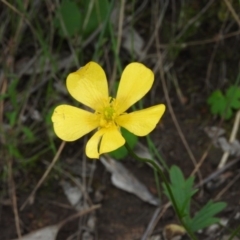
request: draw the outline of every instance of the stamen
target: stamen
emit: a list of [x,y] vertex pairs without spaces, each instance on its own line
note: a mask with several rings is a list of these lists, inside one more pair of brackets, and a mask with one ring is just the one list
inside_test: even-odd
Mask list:
[[102,127],[106,127],[107,128],[113,125],[117,125],[116,124],[114,120],[115,120],[117,114],[115,108],[115,99],[111,97],[109,97],[108,102],[104,107],[98,114],[100,114],[101,115],[99,124],[101,128]]

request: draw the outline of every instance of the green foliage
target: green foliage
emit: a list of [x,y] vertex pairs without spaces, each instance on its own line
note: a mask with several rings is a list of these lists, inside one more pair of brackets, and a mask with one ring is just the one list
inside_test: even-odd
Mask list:
[[10,100],[13,107],[16,109],[18,108],[17,97],[17,93],[16,95],[17,90],[16,90],[18,82],[19,82],[19,79],[17,78],[14,77],[16,76],[12,76],[13,80],[11,81],[9,86],[8,87],[7,98],[8,96]]
[[7,112],[6,115],[7,118],[10,126],[13,127],[15,124],[17,120],[17,112],[15,111],[13,112]]
[[[138,137],[133,134],[125,129],[123,128],[121,128],[121,132],[126,141],[129,145],[132,150],[136,145],[138,141]],[[108,154],[112,157],[116,159],[121,159],[125,158],[128,154],[128,151],[125,146],[123,146],[118,149]]]
[[227,90],[225,95],[223,94],[221,90],[217,90],[212,93],[209,97],[207,101],[208,104],[210,105],[211,113],[215,115],[219,115],[220,116],[226,120],[230,119],[232,117],[234,108],[235,109],[239,109],[240,107],[240,88],[236,86],[230,86]]
[[11,156],[12,156],[18,159],[23,159],[23,157],[19,150],[18,151],[17,147],[12,144],[10,145],[9,143],[8,148],[8,150]]
[[81,24],[83,20],[83,17],[80,12],[78,7],[77,3],[69,0],[63,0],[62,2],[58,11],[59,11],[60,17],[56,16],[57,17],[55,20],[55,24],[59,31],[59,34],[64,37],[70,36],[68,37],[70,37],[76,34],[77,32],[78,34],[81,27]]
[[[185,181],[184,177],[180,169],[176,166],[172,166],[170,170],[171,189],[174,196],[177,196],[176,201],[178,208],[179,208],[182,215],[186,215],[189,213],[190,207],[190,203],[191,197],[198,191],[195,189],[193,189],[193,184],[194,178],[190,177]],[[170,197],[165,185],[164,186],[164,192],[170,199]]]
[[62,1],[58,10],[58,13],[54,19],[55,25],[58,30],[59,35],[63,37],[71,37],[76,35],[80,35],[83,37],[89,36],[92,32],[96,30],[100,24],[104,21],[107,14],[110,6],[108,0],[83,1],[79,4],[75,1],[67,0]]
[[[185,180],[182,171],[176,166],[172,166],[170,170],[170,187],[178,209],[185,223],[189,228],[193,232],[197,231],[219,221],[219,219],[213,216],[223,210],[226,206],[226,203],[222,202],[214,203],[210,201],[191,218],[190,211],[191,203],[191,199],[193,195],[197,192],[197,189],[194,189],[194,177],[190,177]],[[170,195],[165,184],[163,184],[164,192],[167,197],[171,200]]]
[[22,127],[22,131],[23,133],[25,138],[25,142],[29,142],[27,143],[31,142],[34,142],[35,138],[34,133],[29,127],[24,126]]
[[215,223],[219,222],[219,219],[212,216],[222,211],[226,206],[226,203],[224,202],[213,203],[211,200],[198,212],[197,212],[191,221],[191,228],[193,231],[197,231]]

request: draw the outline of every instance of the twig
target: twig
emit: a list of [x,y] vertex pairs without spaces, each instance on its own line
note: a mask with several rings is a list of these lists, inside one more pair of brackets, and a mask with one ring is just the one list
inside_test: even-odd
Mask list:
[[219,34],[214,37],[210,39],[201,40],[188,42],[184,43],[178,43],[164,44],[160,44],[159,47],[161,49],[166,49],[170,47],[180,47],[184,48],[192,46],[196,46],[200,45],[209,44],[220,41],[224,39],[230,38],[236,36],[240,34],[240,30],[223,35]]
[[[197,162],[194,156],[186,139],[178,122],[175,114],[173,110],[169,95],[167,89],[166,78],[165,80],[163,65],[162,59],[162,55],[159,49],[159,39],[157,35],[157,31],[156,30],[155,35],[156,45],[158,57],[158,63],[160,74],[160,78],[162,82],[163,89],[167,104],[168,108],[175,126],[181,139],[184,146],[193,164],[196,169],[197,163]],[[198,169],[198,175],[199,179],[203,179],[202,178],[200,171]]]
[[95,210],[100,208],[101,206],[99,203],[98,205],[94,205],[87,209],[77,213],[73,215],[72,215],[64,220],[58,224],[59,228],[59,229],[64,226],[67,222],[74,220],[74,219],[87,214]]
[[[117,57],[118,56],[122,40],[123,30],[124,13],[125,6],[126,2],[125,0],[121,0],[121,5],[119,14],[118,31],[117,46],[116,44],[115,57]],[[117,69],[117,62],[115,59],[114,64],[112,74],[110,81],[110,89],[112,89],[114,81],[115,81]]]
[[217,195],[214,199],[215,201],[219,200],[224,193],[240,178],[240,171],[234,178],[234,179],[227,184],[226,187],[223,188]]
[[147,240],[149,236],[150,235],[157,224],[158,222],[167,210],[171,205],[171,202],[170,201],[166,203],[163,207],[159,208],[156,209],[149,224],[148,225],[148,226],[141,239],[142,240]]
[[[164,19],[164,15],[166,12],[167,7],[169,3],[169,1],[167,1],[163,4],[165,5],[161,8],[161,11],[156,22],[155,30],[153,31],[155,31],[161,27],[163,19]],[[146,57],[147,53],[152,45],[154,41],[155,37],[154,32],[150,37],[148,42],[145,46],[145,47],[142,52],[139,58],[139,61],[141,61]],[[156,5],[155,7],[157,7]]]
[[239,26],[240,28],[240,20],[238,16],[233,7],[229,1],[230,0],[224,0],[224,1],[232,15],[234,19],[235,19]]
[[177,95],[179,100],[182,105],[185,105],[187,100],[186,99],[186,98],[183,93],[179,85],[178,79],[174,70],[171,72],[173,72],[172,76],[170,73],[168,74],[173,83],[176,90]]
[[[236,138],[236,135],[238,131],[240,120],[240,111],[239,109],[236,115],[234,123],[230,137],[229,142],[230,144],[233,143]],[[222,168],[226,163],[227,160],[229,156],[229,151],[225,151],[223,155],[218,166],[218,168]]]
[[27,199],[23,204],[20,209],[22,211],[24,209],[28,202],[31,204],[32,204],[34,200],[34,196],[36,192],[43,182],[51,170],[54,166],[60,155],[64,147],[66,142],[64,141],[63,140],[58,150],[51,163],[39,181],[32,192],[31,193]]
[[196,22],[199,17],[206,12],[211,5],[212,5],[215,0],[210,0],[212,1],[208,1],[204,8],[201,9],[201,11],[188,21],[188,22],[184,27],[182,31],[178,34],[175,40],[177,40],[181,38],[182,36],[191,25],[195,22]]
[[31,30],[33,34],[37,35],[37,32],[33,27],[31,23],[26,16],[19,11],[15,6],[11,5],[8,1],[4,0],[1,0],[1,2],[2,2],[6,5],[13,11],[18,15],[24,20]]
[[216,171],[212,173],[207,177],[201,181],[196,185],[195,184],[195,188],[198,188],[202,186],[208,182],[214,179],[222,173],[224,172],[231,167],[240,161],[240,157],[237,158],[228,163],[223,167],[221,169],[217,169]]
[[155,227],[157,222],[158,222],[160,214],[162,208],[160,207],[158,207],[155,211],[152,217],[152,218],[149,223],[146,230],[145,231],[141,239],[142,240],[147,240],[149,236]]
[[8,162],[8,166],[9,184],[9,193],[11,197],[13,208],[15,223],[17,233],[18,237],[19,240],[23,239],[22,238],[20,224],[18,210],[17,202],[16,193],[15,185],[12,172],[12,159],[9,159]]
[[[0,75],[0,82],[1,86],[0,93],[2,95],[6,93],[7,89],[7,80],[2,72]],[[0,130],[3,132],[4,132],[2,128],[3,128],[3,121],[4,105],[4,98],[1,102],[0,100]],[[5,137],[3,133],[2,135],[0,140],[3,144],[5,141]]]

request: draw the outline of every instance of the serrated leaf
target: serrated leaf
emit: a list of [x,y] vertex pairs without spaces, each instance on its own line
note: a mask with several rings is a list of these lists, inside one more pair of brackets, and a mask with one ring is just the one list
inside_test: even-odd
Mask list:
[[219,221],[219,219],[214,217],[214,215],[215,215],[221,211],[226,207],[226,203],[224,202],[213,203],[211,200],[198,212],[197,212],[191,222],[191,227],[193,231],[197,231],[206,227],[210,225]]
[[[171,167],[170,172],[170,187],[178,207],[183,217],[184,215],[189,217],[190,207],[190,203],[192,195],[196,194],[197,189],[193,189],[193,183],[194,179],[195,178],[191,177],[186,180],[185,179],[181,170],[181,169],[174,165],[174,166]],[[163,184],[164,192],[166,196],[170,199],[171,199],[165,184]]]
[[220,90],[217,90],[213,92],[210,96],[207,101],[208,105],[209,103],[211,107],[211,111],[213,114],[217,114],[221,115],[225,108],[226,102],[226,100],[224,96]]
[[184,184],[185,180],[183,174],[179,167],[178,167],[175,165],[173,165],[170,170],[170,180],[173,186],[174,185],[180,185],[178,184],[182,185],[183,182]]
[[217,90],[213,92],[208,99],[207,102],[210,106],[210,107],[212,114],[217,115],[219,115],[225,119],[227,119],[231,118],[232,114],[232,110],[231,109],[228,105],[227,99],[226,98],[222,93],[220,90]]
[[[123,128],[121,128],[121,132],[126,141],[129,145],[132,150],[136,145],[138,141],[138,137],[127,130]],[[123,146],[118,149],[109,153],[110,156],[114,158],[119,160],[124,158],[128,155],[128,151],[125,146]]]
[[230,86],[226,92],[226,95],[227,101],[230,107],[237,109],[239,109],[240,107],[240,88],[236,86]]

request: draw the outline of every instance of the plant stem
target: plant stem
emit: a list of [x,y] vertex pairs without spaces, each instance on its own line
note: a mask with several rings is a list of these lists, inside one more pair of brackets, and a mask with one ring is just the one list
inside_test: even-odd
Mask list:
[[158,193],[159,200],[161,200],[160,184],[159,180],[159,176],[157,171],[154,167],[153,171],[154,169],[154,176],[157,189],[157,193]]
[[240,231],[240,224],[232,233],[228,240],[232,240]]
[[172,192],[167,179],[160,167],[156,164],[154,160],[150,159],[142,158],[135,154],[135,153],[130,147],[126,141],[125,145],[131,156],[135,158],[137,160],[141,162],[148,163],[157,171],[165,184],[170,197],[170,199],[177,215],[183,227],[184,227],[188,234],[193,240],[197,240],[196,236],[194,234],[185,223],[178,208],[178,207]]

